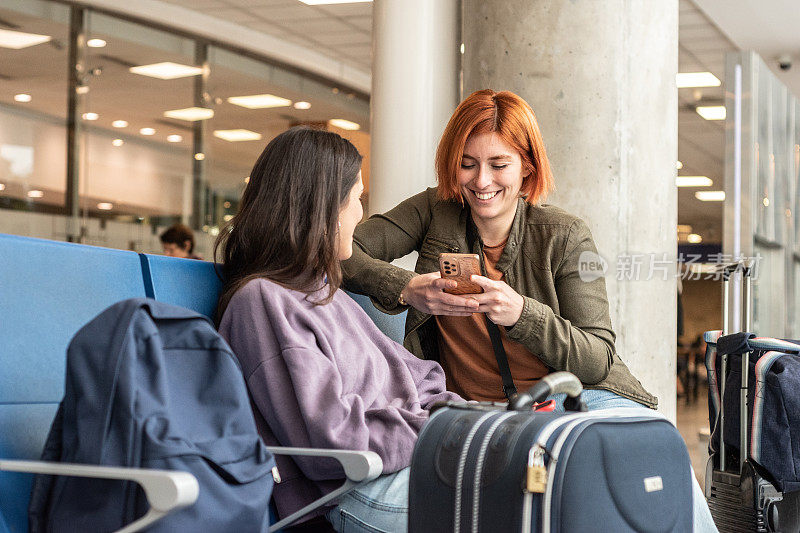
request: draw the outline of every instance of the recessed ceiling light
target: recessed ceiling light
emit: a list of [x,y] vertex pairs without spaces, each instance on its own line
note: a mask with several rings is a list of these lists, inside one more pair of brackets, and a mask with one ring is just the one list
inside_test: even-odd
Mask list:
[[765,206],[763,207],[767,207],[770,205],[770,201],[769,198],[765,197],[764,199],[763,197],[762,204]]
[[194,159],[198,161],[201,161],[205,159],[205,154],[203,153],[195,153],[194,155]]
[[180,135],[175,134],[167,136],[167,141],[171,143],[176,143],[181,142],[184,138]]
[[27,192],[27,196],[31,198],[42,198],[44,195],[43,191],[39,190],[31,190]]
[[332,119],[327,122],[332,126],[346,130],[360,130],[360,125],[356,123],[343,119]]
[[101,202],[97,204],[97,208],[100,210],[112,210],[113,208],[113,204],[108,202]]
[[0,183],[0,191],[1,191],[5,190],[6,186],[4,185],[6,184]]
[[714,75],[710,72],[689,72],[685,73],[680,73],[676,74],[676,83],[678,88],[716,87],[721,85],[721,81]]
[[702,237],[698,234],[696,234],[692,233],[687,236],[687,241],[692,244],[697,244],[702,242]]
[[231,142],[259,140],[262,138],[261,134],[245,129],[234,129],[232,130],[215,130],[212,134],[216,137]]
[[95,48],[102,48],[104,47],[108,44],[105,40],[97,38],[92,38],[94,39],[89,39],[86,43],[88,47]]
[[141,128],[139,131],[140,134],[146,136],[151,136],[155,134],[156,130],[152,128],[147,127],[145,128]]
[[309,5],[322,5],[335,4],[358,3],[362,3],[371,2],[374,0],[299,0],[303,3]]
[[679,187],[707,187],[713,185],[713,183],[711,179],[705,176],[677,176],[676,179],[676,185]]
[[679,160],[677,161],[676,162],[676,168],[677,170],[681,170],[683,167],[683,163]]
[[20,93],[22,94],[16,94],[13,99],[17,102],[24,103],[31,102],[32,98],[30,94]]
[[167,80],[198,75],[203,73],[202,67],[197,67],[169,62],[159,63],[132,67],[128,68],[131,73]]
[[247,184],[249,184],[250,178],[250,176],[248,176],[244,178],[244,182]]
[[89,86],[85,85],[80,85],[75,88],[75,90],[76,94],[83,95],[88,93],[90,89]]
[[94,121],[98,120],[99,116],[97,113],[92,112],[82,113],[82,118],[85,120],[90,121]]
[[281,97],[269,94],[261,94],[259,95],[240,96],[228,97],[227,102],[235,105],[251,109],[256,109],[280,107],[285,107],[291,105],[291,101]]
[[707,120],[724,120],[726,117],[726,111],[724,106],[698,106],[695,111],[703,118]]
[[311,105],[309,102],[303,101],[298,101],[300,102],[295,102],[293,105],[294,108],[300,110],[305,110],[310,109]]
[[225,214],[223,218],[224,221],[227,222],[233,219],[233,215],[229,214]]
[[14,49],[20,49],[25,48],[46,42],[52,40],[51,36],[27,33],[0,29],[0,47]]
[[124,143],[124,141],[125,140],[117,138],[119,139],[115,139],[112,141],[112,145],[116,147],[122,146]]
[[695,196],[698,200],[705,201],[725,201],[725,191],[695,191]]
[[127,121],[123,120],[116,120],[112,122],[112,127],[117,128],[124,128],[128,126],[129,125]]
[[164,111],[163,115],[166,117],[187,121],[196,121],[209,119],[214,116],[214,110],[207,108],[192,107],[188,108]]

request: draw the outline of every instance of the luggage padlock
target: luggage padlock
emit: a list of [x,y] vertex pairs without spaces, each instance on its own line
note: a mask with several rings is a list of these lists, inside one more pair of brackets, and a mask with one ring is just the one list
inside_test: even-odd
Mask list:
[[547,471],[544,462],[545,449],[538,444],[529,451],[529,457],[527,469],[526,491],[532,493],[545,493],[547,482]]

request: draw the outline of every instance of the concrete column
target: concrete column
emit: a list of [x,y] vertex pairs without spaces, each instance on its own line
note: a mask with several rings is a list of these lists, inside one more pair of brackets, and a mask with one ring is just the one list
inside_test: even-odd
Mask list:
[[458,80],[459,56],[459,0],[375,0],[373,8],[373,57],[371,107],[371,167],[369,189],[369,213],[384,212],[406,198],[435,183],[434,156],[439,138],[449,118],[459,101]]
[[[591,229],[601,255],[608,261],[607,283],[613,325],[617,335],[617,351],[646,389],[659,397],[659,410],[674,420],[676,399],[676,283],[675,274],[677,206],[675,182],[677,150],[677,91],[675,81],[678,62],[678,0],[463,0],[463,79],[465,96],[477,89],[511,90],[528,100],[537,116],[554,172],[557,190],[547,201],[582,217]],[[663,253],[673,261],[664,275]]]

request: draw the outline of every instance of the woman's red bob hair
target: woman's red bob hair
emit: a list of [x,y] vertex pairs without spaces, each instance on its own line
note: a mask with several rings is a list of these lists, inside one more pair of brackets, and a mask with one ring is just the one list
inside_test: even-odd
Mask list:
[[475,91],[459,105],[446,126],[437,149],[435,165],[438,183],[438,193],[441,199],[463,201],[457,178],[457,171],[461,163],[465,143],[471,134],[497,133],[505,143],[515,148],[521,156],[523,169],[523,182],[519,193],[532,205],[544,199],[554,186],[553,177],[538,124],[531,108],[520,96],[508,91],[496,92],[489,89]]

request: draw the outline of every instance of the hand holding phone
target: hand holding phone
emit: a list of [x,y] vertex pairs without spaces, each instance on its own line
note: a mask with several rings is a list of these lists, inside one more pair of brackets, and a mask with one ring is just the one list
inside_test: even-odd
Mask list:
[[457,295],[474,294],[483,293],[484,291],[482,287],[470,280],[472,275],[482,275],[480,265],[480,260],[478,254],[443,253],[439,255],[440,272],[442,278],[457,281],[457,287],[452,289],[444,289],[444,292]]

